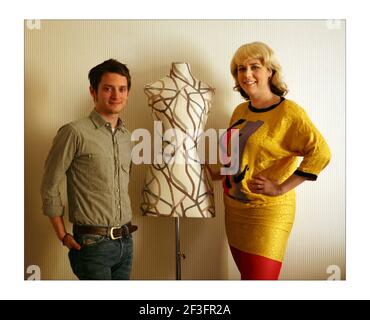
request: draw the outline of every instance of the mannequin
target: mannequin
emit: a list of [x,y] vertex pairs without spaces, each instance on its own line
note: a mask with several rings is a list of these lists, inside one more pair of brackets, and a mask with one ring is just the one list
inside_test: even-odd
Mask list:
[[160,155],[155,154],[153,164],[151,164],[146,174],[145,185],[143,191],[143,199],[141,207],[143,215],[181,217],[196,217],[203,218],[214,217],[215,211],[211,178],[200,161],[197,152],[198,142],[203,132],[214,94],[214,89],[205,83],[196,79],[191,73],[189,63],[175,62],[172,66],[169,75],[155,82],[145,85],[144,91],[148,98],[148,104],[152,110],[153,118],[159,126],[155,126],[155,134],[161,135]]

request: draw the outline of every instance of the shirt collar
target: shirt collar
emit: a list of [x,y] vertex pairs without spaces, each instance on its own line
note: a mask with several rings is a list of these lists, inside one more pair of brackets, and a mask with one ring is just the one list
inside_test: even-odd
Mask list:
[[[105,126],[110,123],[107,121],[94,109],[90,114],[90,118],[94,124],[96,128],[99,128],[103,126]],[[118,118],[118,122],[116,128],[117,129],[122,131],[123,132],[127,131],[123,122],[121,118]]]

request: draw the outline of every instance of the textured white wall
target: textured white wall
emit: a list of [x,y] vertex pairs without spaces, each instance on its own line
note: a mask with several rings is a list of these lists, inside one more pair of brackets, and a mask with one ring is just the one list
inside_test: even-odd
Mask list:
[[[57,240],[48,219],[42,215],[39,191],[43,164],[55,133],[62,124],[89,114],[92,104],[88,91],[87,74],[91,67],[109,58],[115,58],[127,64],[131,71],[133,84],[128,105],[123,116],[128,129],[145,128],[152,131],[153,123],[143,90],[145,84],[161,78],[169,72],[171,62],[180,61],[188,62],[195,76],[217,88],[207,128],[225,128],[234,107],[241,102],[240,95],[232,91],[233,82],[229,70],[229,62],[234,52],[241,44],[253,41],[264,41],[274,49],[282,65],[285,78],[290,90],[287,97],[301,104],[327,140],[332,152],[332,161],[315,182],[307,182],[298,188],[296,222],[290,238],[280,279],[328,279],[327,268],[332,265],[339,266],[341,278],[345,279],[345,22],[318,20],[154,20],[41,20],[40,29],[28,29],[25,23],[25,271],[28,265],[40,265],[42,279],[75,279],[70,269],[66,251]],[[239,279],[238,273],[228,251],[223,224],[224,217],[221,184],[215,186],[216,218],[203,220],[193,219],[181,219],[181,246],[187,258],[183,262],[182,279]],[[146,166],[133,166],[130,189],[135,222],[141,228],[135,235],[135,255],[132,279],[175,279],[174,219],[159,219],[140,216],[139,206]]]

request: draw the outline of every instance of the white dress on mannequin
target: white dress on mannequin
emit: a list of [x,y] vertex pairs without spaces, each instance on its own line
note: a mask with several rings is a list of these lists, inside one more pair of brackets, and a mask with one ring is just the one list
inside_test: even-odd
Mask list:
[[[203,132],[214,94],[214,89],[205,83],[196,79],[190,72],[190,67],[188,63],[172,63],[172,67],[169,75],[144,87],[144,91],[148,97],[148,104],[152,109],[152,114],[155,121],[161,121],[161,128],[163,135],[161,150],[163,154],[162,163],[158,161],[150,166],[146,174],[141,210],[144,215],[180,217],[197,217],[202,218],[213,217],[215,213],[213,191],[211,179],[207,173],[204,165],[200,163],[197,151],[199,139]],[[166,133],[176,132],[176,139],[170,139]]]

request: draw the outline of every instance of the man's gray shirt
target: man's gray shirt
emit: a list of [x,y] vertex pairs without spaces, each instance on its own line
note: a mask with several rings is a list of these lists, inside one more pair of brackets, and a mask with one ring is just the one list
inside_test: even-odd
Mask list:
[[65,213],[60,194],[59,187],[65,175],[67,176],[67,191],[69,210],[69,220],[73,223],[86,225],[107,226],[120,226],[130,221],[132,217],[131,205],[128,193],[128,187],[132,145],[131,140],[131,134],[125,127],[120,118],[113,133],[110,123],[106,121],[94,110],[89,117],[69,123],[60,128],[54,140],[45,164],[45,173],[42,181],[41,192],[43,204],[43,213],[50,217],[61,216]]

